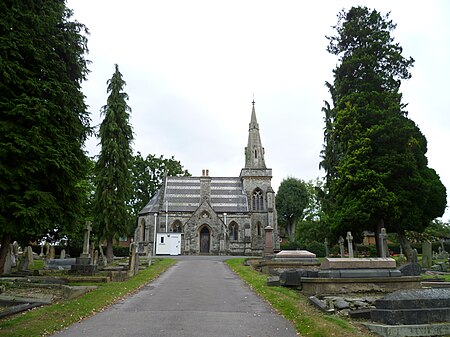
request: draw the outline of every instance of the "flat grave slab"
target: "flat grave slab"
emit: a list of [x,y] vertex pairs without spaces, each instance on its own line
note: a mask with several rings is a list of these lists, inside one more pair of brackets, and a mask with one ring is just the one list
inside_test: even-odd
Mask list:
[[321,269],[327,270],[330,269],[396,269],[396,263],[394,259],[390,258],[325,258],[321,265]]

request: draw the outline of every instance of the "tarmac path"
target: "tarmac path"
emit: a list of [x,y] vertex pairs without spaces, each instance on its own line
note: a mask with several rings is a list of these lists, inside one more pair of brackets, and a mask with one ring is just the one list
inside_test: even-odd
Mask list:
[[194,257],[178,257],[178,262],[157,279],[143,287],[140,291],[113,305],[104,311],[71,326],[52,336],[59,337],[76,337],[80,336],[105,337],[121,336],[125,337],[167,337],[171,336],[182,337],[293,337],[297,336],[293,325],[275,312],[268,304],[252,292],[248,286],[223,263],[224,257],[200,256]]

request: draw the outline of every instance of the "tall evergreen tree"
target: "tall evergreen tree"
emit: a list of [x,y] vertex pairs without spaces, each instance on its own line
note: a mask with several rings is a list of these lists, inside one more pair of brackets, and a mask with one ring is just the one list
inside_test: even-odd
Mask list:
[[87,167],[87,159],[83,150],[83,144],[89,131],[89,118],[80,87],[88,72],[84,56],[87,51],[86,27],[71,20],[72,12],[65,6],[65,2],[52,0],[30,1],[13,0],[0,2],[0,229],[1,242],[0,259],[0,275],[3,270],[7,250],[12,239],[26,244],[29,239],[45,234],[55,226],[70,226],[75,223],[84,193],[77,185],[84,177]]
[[126,84],[119,70],[118,65],[115,65],[115,71],[108,83],[107,91],[109,94],[106,105],[102,107],[101,113],[104,117],[99,130],[101,149],[95,168],[96,190],[94,201],[94,225],[101,239],[107,240],[106,256],[109,263],[113,260],[113,239],[127,234],[127,229],[131,216],[128,204],[132,195],[131,174],[133,134],[129,119],[130,108],[127,104],[128,96],[123,90]]
[[350,230],[359,231],[363,229],[375,230],[377,239],[382,226],[398,233],[404,239],[404,231],[410,229],[421,231],[435,218],[443,214],[446,202],[446,190],[435,171],[427,167],[427,144],[426,139],[414,122],[408,119],[399,89],[402,80],[411,78],[409,70],[415,60],[403,57],[401,46],[392,39],[391,32],[396,28],[388,15],[382,16],[379,12],[363,7],[353,7],[347,12],[343,11],[338,16],[337,35],[328,37],[329,42],[328,51],[339,57],[340,64],[334,69],[334,83],[329,85],[333,106],[328,105],[324,108],[326,124],[322,166],[326,172],[326,181],[329,194],[327,203],[332,227],[336,232]]

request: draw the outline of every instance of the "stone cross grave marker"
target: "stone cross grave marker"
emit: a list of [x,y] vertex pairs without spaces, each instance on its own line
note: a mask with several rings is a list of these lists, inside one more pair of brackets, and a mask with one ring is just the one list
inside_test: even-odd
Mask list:
[[89,250],[89,245],[90,233],[92,229],[91,223],[90,221],[86,221],[84,231],[84,236],[83,249],[82,256],[85,257],[90,257]]
[[380,229],[382,230],[381,231],[379,235],[381,248],[381,257],[384,258],[388,257],[386,248],[387,244],[386,245],[387,239],[386,229],[384,227]]
[[342,236],[340,236],[338,240],[340,252],[341,259],[342,258],[344,257],[344,240]]
[[348,243],[348,248],[349,258],[353,258],[354,257],[353,248],[353,235],[352,237],[350,230],[347,234],[346,238]]

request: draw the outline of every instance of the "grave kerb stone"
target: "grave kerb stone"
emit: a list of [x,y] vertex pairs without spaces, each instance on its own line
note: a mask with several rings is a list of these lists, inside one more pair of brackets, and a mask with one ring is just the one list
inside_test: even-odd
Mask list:
[[322,263],[320,267],[322,269],[396,269],[396,263],[394,259],[390,258],[348,258],[344,259],[338,258],[325,258]]

